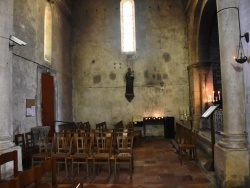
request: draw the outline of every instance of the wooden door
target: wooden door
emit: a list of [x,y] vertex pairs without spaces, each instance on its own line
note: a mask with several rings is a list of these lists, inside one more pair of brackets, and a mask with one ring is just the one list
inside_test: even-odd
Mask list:
[[53,136],[55,131],[54,122],[55,121],[54,116],[54,81],[53,76],[46,74],[42,74],[42,125],[45,126],[50,126],[50,129],[49,136]]

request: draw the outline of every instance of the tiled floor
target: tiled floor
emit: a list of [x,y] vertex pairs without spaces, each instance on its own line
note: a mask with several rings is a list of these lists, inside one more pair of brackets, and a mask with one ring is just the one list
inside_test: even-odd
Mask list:
[[[177,153],[174,152],[174,149],[170,143],[168,139],[147,139],[142,142],[141,145],[134,148],[134,170],[132,180],[130,180],[129,176],[129,172],[128,168],[121,168],[118,180],[114,180],[113,174],[109,178],[107,169],[103,168],[97,176],[95,177],[86,178],[85,169],[81,170],[79,175],[73,178],[67,178],[66,180],[62,173],[58,175],[58,181],[63,182],[83,182],[84,187],[96,188],[107,187],[113,187],[122,188],[126,187],[159,188],[181,188],[185,187],[192,188],[211,188],[215,187],[213,183],[200,169],[195,163],[194,161],[189,161],[185,160],[182,166],[179,161]],[[74,172],[77,173],[77,170]]]

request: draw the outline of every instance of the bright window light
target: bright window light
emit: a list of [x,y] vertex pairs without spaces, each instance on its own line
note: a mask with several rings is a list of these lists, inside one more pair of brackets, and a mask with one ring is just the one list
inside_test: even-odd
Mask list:
[[45,61],[51,63],[52,57],[52,13],[51,6],[49,2],[48,1],[45,8],[44,25],[44,57]]
[[135,18],[134,5],[134,1],[132,0],[122,0],[120,4],[121,10],[121,44],[122,52],[124,53],[131,54],[135,53],[136,49],[135,30]]

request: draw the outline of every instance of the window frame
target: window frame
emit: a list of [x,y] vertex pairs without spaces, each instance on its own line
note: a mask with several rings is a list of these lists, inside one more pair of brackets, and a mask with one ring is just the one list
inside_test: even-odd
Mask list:
[[[121,52],[124,54],[135,54],[136,52],[136,42],[135,25],[135,5],[134,0],[121,0],[120,5],[120,16],[121,32]],[[124,21],[123,6],[126,2],[130,2],[132,6],[132,16],[131,14],[132,18],[132,36],[133,34],[132,39],[133,39],[132,44],[132,48],[134,49],[130,50],[127,50],[123,47],[125,46],[124,44],[126,40],[124,40],[124,35],[127,34],[123,31],[125,30],[124,27]]]

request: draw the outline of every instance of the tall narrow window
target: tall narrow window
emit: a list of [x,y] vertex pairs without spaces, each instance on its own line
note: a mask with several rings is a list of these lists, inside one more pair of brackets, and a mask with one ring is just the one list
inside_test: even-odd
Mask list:
[[136,47],[135,28],[135,15],[134,4],[134,0],[121,0],[120,4],[121,16],[121,48],[123,53],[132,54],[134,54],[136,51]]
[[48,1],[45,8],[44,25],[44,58],[47,62],[51,63],[52,55],[52,19],[51,6],[49,2]]

